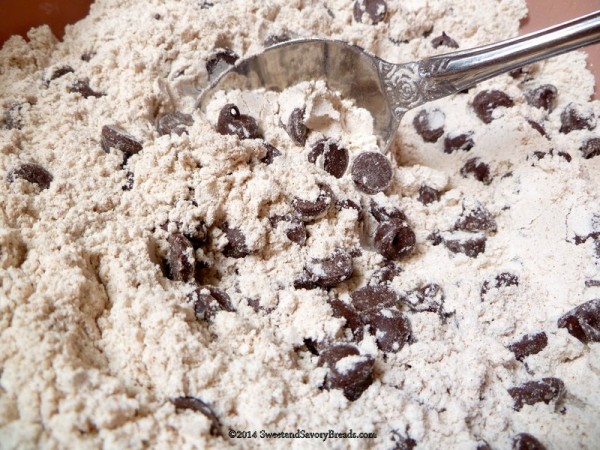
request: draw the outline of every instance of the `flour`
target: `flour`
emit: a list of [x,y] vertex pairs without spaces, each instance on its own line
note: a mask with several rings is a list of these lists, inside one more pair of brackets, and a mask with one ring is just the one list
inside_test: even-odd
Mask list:
[[[297,37],[330,37],[356,44],[392,62],[406,62],[453,50],[430,42],[445,33],[463,49],[514,36],[527,9],[523,1],[376,2],[372,17],[366,0],[360,3],[362,23],[354,18],[352,1],[231,2],[98,0],[87,18],[68,28],[61,43],[43,26],[6,42],[0,52],[0,448],[366,448],[475,448],[485,440],[491,448],[508,449],[517,433],[530,433],[549,449],[596,448],[600,439],[600,343],[583,341],[557,322],[571,309],[600,296],[599,157],[588,142],[598,136],[599,101],[590,101],[595,79],[585,68],[585,54],[576,52],[548,60],[406,113],[387,157],[394,169],[388,188],[372,195],[358,188],[352,176],[354,160],[364,152],[379,153],[369,115],[319,82],[305,82],[283,92],[219,93],[205,116],[194,109],[199,91],[209,82],[206,60],[226,48],[242,58],[261,52],[265,42]],[[231,439],[228,430],[377,432],[375,439]],[[508,389],[550,377],[562,380],[565,394],[517,408]],[[219,111],[228,102],[257,121],[260,140],[217,133]],[[495,108],[487,125],[474,110],[475,95],[487,90],[504,92],[514,104]],[[391,263],[382,256],[389,228],[406,234],[406,255]],[[518,361],[509,346],[544,331],[546,345]],[[558,92],[549,108],[530,106],[524,94],[548,83]],[[192,115],[174,132],[157,132],[157,119],[175,111]],[[305,144],[295,143],[288,125],[295,113],[308,129]],[[339,358],[328,351],[337,344],[352,344],[353,350]],[[129,143],[104,134],[103,126],[117,127]],[[381,292],[386,303],[383,307],[368,303]],[[53,176],[46,188],[42,181],[41,168]],[[431,134],[418,129],[426,120]],[[323,138],[323,149],[310,154]]]

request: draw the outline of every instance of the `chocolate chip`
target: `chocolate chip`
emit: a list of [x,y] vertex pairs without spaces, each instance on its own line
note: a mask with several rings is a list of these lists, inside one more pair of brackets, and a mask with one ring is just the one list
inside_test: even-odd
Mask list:
[[265,155],[260,161],[265,164],[268,165],[272,164],[275,158],[281,155],[281,152],[277,148],[270,144],[266,143],[263,142],[263,146],[267,149]]
[[458,134],[454,133],[450,133],[445,137],[444,142],[444,152],[449,154],[455,151],[460,150],[465,151],[469,151],[474,147],[474,142],[472,138],[473,132],[469,132],[467,133],[462,133]]
[[404,436],[396,431],[392,431],[392,435],[391,439],[395,445],[389,450],[413,450],[417,446],[417,442],[408,435]]
[[403,271],[398,265],[391,261],[388,261],[384,266],[374,271],[368,283],[372,285],[385,284],[390,282]]
[[17,178],[23,179],[31,183],[37,184],[41,190],[47,189],[53,180],[53,176],[45,169],[38,164],[30,163],[25,163],[9,172],[7,176],[7,180],[10,184]]
[[273,216],[269,219],[273,228],[277,228],[280,223],[282,223],[285,234],[289,240],[301,246],[305,244],[307,236],[306,228],[304,222],[289,213],[288,215],[282,216],[277,215]]
[[326,258],[313,260],[306,266],[306,270],[313,282],[318,286],[324,288],[328,288],[336,286],[351,277],[353,272],[353,266],[352,257],[344,250],[338,249],[332,253],[332,255]]
[[240,58],[237,54],[230,49],[221,49],[216,52],[209,57],[206,62],[206,69],[210,79],[216,75],[218,75],[234,64]]
[[188,301],[193,302],[196,317],[200,320],[211,320],[217,312],[222,311],[233,312],[235,311],[230,302],[230,298],[226,292],[214,286],[206,285],[198,288],[192,292],[187,297]]
[[329,301],[334,317],[344,318],[346,322],[346,326],[352,331],[354,338],[357,342],[361,342],[363,335],[363,324],[357,312],[353,306],[344,302],[336,297],[329,300]]
[[18,130],[22,129],[23,123],[23,110],[26,103],[14,103],[8,108],[4,111],[4,121],[6,129],[14,129]]
[[246,239],[243,233],[237,228],[229,228],[227,225],[223,230],[228,240],[228,242],[223,249],[222,253],[227,257],[236,258],[243,258],[249,255],[250,251],[246,244]]
[[461,238],[453,238],[445,239],[444,242],[445,246],[453,253],[462,253],[471,258],[476,258],[481,253],[485,253],[486,242],[486,238],[484,235],[476,236],[478,235]]
[[[571,155],[565,152],[558,152],[557,155],[561,157],[568,162],[571,162],[572,158]],[[600,155],[600,152],[599,153]]]
[[532,90],[527,91],[524,95],[527,102],[530,105],[537,108],[542,108],[550,112],[554,109],[556,102],[557,90],[555,86],[550,84],[546,84]]
[[482,300],[483,301],[484,297],[490,289],[495,288],[497,289],[505,287],[514,286],[518,286],[520,281],[518,276],[513,274],[509,272],[502,272],[497,275],[493,281],[487,280],[483,283],[480,291]]
[[101,136],[101,148],[107,153],[109,153],[111,147],[123,151],[126,160],[131,156],[141,151],[143,147],[142,144],[120,127],[112,125],[106,125],[102,127]]
[[299,145],[304,145],[306,141],[308,134],[308,129],[304,123],[305,108],[295,108],[291,113],[289,117],[286,129],[287,132],[294,142]]
[[551,377],[547,377],[540,380],[527,382],[519,386],[509,388],[508,392],[514,400],[514,409],[518,411],[525,405],[533,405],[540,402],[548,404],[554,400],[559,400],[564,393],[565,389],[563,381],[557,378]]
[[489,124],[493,119],[493,111],[499,107],[512,107],[514,104],[513,100],[504,92],[497,90],[485,90],[478,93],[474,98],[472,104],[476,114],[484,123]]
[[362,208],[359,204],[354,201],[350,199],[343,199],[345,200],[340,200],[336,202],[336,208],[340,211],[343,209],[354,209],[357,213],[359,222],[363,220],[363,212]]
[[383,308],[388,308],[397,305],[399,299],[397,293],[391,288],[386,285],[369,285],[356,290],[351,294],[352,304],[357,311],[361,312],[366,312],[379,310]]
[[529,334],[524,335],[517,341],[509,345],[508,349],[514,353],[517,360],[522,361],[525,357],[539,353],[548,345],[548,339],[546,333],[542,331],[537,333]]
[[189,228],[184,233],[185,237],[189,240],[192,245],[193,249],[198,249],[204,245],[207,241],[208,235],[208,231],[204,222],[201,222],[195,225],[187,227]]
[[541,135],[545,137],[547,137],[547,134],[544,128],[538,123],[532,120],[527,120],[527,121],[531,127],[535,130]]
[[227,104],[222,109],[219,115],[216,129],[220,134],[227,135],[236,135],[240,139],[251,139],[260,138],[261,134],[256,121],[252,116],[241,114],[237,106],[233,104]]
[[376,341],[378,348],[384,352],[397,352],[401,350],[405,344],[411,340],[411,328],[409,319],[403,314],[395,308],[386,309],[375,311],[371,311],[365,314],[365,321],[369,326],[370,333],[376,336]]
[[304,337],[303,342],[307,350],[312,354],[316,356],[319,356],[320,352],[318,347],[319,347],[317,342],[310,338],[305,338]]
[[195,259],[195,254],[193,246],[187,238],[182,233],[174,233],[168,237],[169,248],[168,255],[168,263],[170,271],[170,278],[174,281],[190,281],[194,279]]
[[437,246],[443,243],[443,239],[441,235],[438,230],[434,230],[433,232],[428,235],[426,239],[430,241],[432,241],[431,242],[433,246]]
[[387,12],[387,5],[385,0],[355,0],[353,9],[353,13],[354,19],[358,22],[362,22],[363,14],[367,14],[373,24],[377,24],[385,19]]
[[292,202],[292,206],[296,212],[299,218],[305,221],[312,221],[325,215],[333,203],[333,194],[329,186],[323,184],[319,184],[319,194],[315,200],[306,200],[295,197]]
[[392,219],[382,223],[377,227],[374,238],[375,250],[386,258],[395,260],[404,258],[408,256],[414,251],[416,243],[416,238],[414,232],[408,223],[400,219]]
[[187,128],[193,125],[194,121],[191,115],[176,111],[176,112],[164,114],[158,118],[156,127],[159,135],[175,134],[180,135],[184,133],[188,133]]
[[134,173],[130,171],[126,171],[126,181],[122,188],[123,191],[129,191],[133,188],[134,182]]
[[574,103],[569,103],[560,115],[561,122],[561,126],[559,130],[560,133],[568,134],[572,131],[585,129],[592,130],[595,126],[595,115],[591,112],[585,112],[581,110],[581,106]]
[[341,344],[329,348],[321,353],[317,363],[319,367],[326,367],[328,371],[325,377],[323,388],[328,390],[333,389],[341,389],[348,400],[353,401],[358,399],[362,394],[373,382],[372,371],[373,373],[374,359],[368,355],[360,355],[359,349],[352,345],[346,344]]
[[585,159],[590,159],[596,156],[600,156],[600,137],[595,137],[589,139],[584,142],[580,148],[582,155]]
[[444,292],[440,285],[436,283],[428,283],[413,291],[409,292],[407,296],[401,300],[408,305],[411,310],[418,312],[433,312],[440,313],[442,309],[444,300]]
[[359,190],[368,194],[375,194],[386,190],[391,184],[393,172],[392,166],[387,157],[380,153],[374,152],[362,152],[354,161],[351,170],[353,180],[356,186]]
[[451,48],[458,48],[459,46],[457,42],[446,34],[445,32],[441,32],[443,33],[439,36],[431,40],[431,45],[432,43],[433,48],[437,48],[443,45],[444,46]]
[[479,439],[481,440],[478,440],[476,450],[492,450],[491,446],[488,443],[488,442],[483,439]]
[[289,35],[285,34],[280,34],[278,35],[270,35],[265,39],[263,43],[264,47],[268,47],[284,42],[288,41],[292,38]]
[[489,165],[484,162],[479,158],[470,158],[460,170],[461,175],[466,178],[470,176],[487,185],[491,183],[492,179],[490,173],[490,169]]
[[323,167],[326,172],[337,178],[341,178],[344,174],[348,166],[349,160],[348,150],[345,148],[340,146],[337,141],[330,139],[321,139],[315,143],[308,156],[309,162],[316,163],[318,157],[323,155]]
[[89,80],[76,80],[71,87],[68,88],[68,91],[72,93],[78,93],[85,98],[92,97],[99,98],[104,96],[107,94],[93,90],[89,85]]
[[431,110],[422,109],[414,118],[413,125],[416,131],[422,138],[426,142],[434,143],[444,134],[445,115],[443,112],[437,109]]
[[497,224],[491,213],[482,205],[478,203],[473,209],[463,209],[463,212],[461,216],[457,221],[454,226],[456,230],[460,230],[473,232],[480,231],[497,231]]
[[85,62],[89,62],[95,55],[95,52],[91,51],[87,51],[81,55],[80,59]]
[[210,420],[211,424],[209,433],[213,436],[221,436],[221,426],[217,417],[209,405],[200,399],[190,396],[184,396],[173,399],[172,401],[177,410],[181,410],[188,409],[202,414]]
[[74,69],[70,66],[66,65],[65,66],[61,66],[53,70],[53,71],[47,80],[47,84],[48,84],[52,81],[57,79],[69,73],[74,73]]
[[600,342],[600,299],[595,299],[586,302],[572,309],[562,316],[558,321],[558,327],[562,328],[566,328],[569,333],[583,343]]
[[426,185],[422,185],[419,190],[419,194],[418,199],[422,204],[427,205],[434,202],[439,201],[440,195],[439,191]]
[[398,208],[394,206],[386,206],[380,205],[371,198],[369,211],[377,222],[383,222],[388,221],[391,219],[396,219],[405,220],[407,219],[404,213]]
[[513,437],[512,446],[512,450],[546,450],[546,447],[542,444],[536,438],[530,434],[526,433],[519,433]]

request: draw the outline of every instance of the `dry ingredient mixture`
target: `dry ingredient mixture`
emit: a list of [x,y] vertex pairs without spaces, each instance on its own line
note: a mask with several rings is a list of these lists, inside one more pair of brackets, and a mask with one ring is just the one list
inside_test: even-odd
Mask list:
[[[599,448],[600,430],[600,101],[590,101],[594,80],[578,51],[527,67],[407,113],[388,155],[378,151],[369,115],[316,80],[283,91],[218,93],[206,117],[193,109],[198,93],[220,70],[270,45],[297,37],[331,37],[357,44],[392,62],[405,62],[514,36],[527,9],[523,0],[402,1],[368,0],[166,1],[98,0],[87,18],[69,28],[62,43],[44,26],[9,40],[0,51],[0,448],[243,448],[534,449]],[[244,431],[376,432],[375,439],[229,439],[229,429]]]

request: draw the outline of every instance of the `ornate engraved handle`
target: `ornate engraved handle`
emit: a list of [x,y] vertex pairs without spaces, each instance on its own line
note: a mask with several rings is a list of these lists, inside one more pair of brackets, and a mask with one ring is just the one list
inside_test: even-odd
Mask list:
[[392,64],[379,60],[378,67],[383,84],[391,100],[392,108],[397,119],[401,117],[405,111],[426,102],[440,98],[463,90],[480,82],[498,75],[550,57],[558,55],[600,41],[600,10],[569,22],[533,33],[478,48],[436,56],[419,62],[399,65]]

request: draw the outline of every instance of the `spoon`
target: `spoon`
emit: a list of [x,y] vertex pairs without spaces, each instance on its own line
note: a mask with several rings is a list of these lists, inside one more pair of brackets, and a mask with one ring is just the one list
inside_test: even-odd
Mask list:
[[459,92],[480,82],[526,65],[600,41],[600,10],[582,17],[533,33],[473,49],[444,54],[419,61],[400,64],[393,64],[383,60],[359,47],[341,41],[322,39],[300,39],[288,41],[269,47],[261,53],[239,61],[235,65],[218,75],[200,95],[197,106],[204,112],[213,93],[223,90],[264,88],[268,90],[280,91],[302,81],[324,79],[330,89],[337,91],[345,98],[354,99],[358,107],[364,108],[370,112],[374,121],[374,131],[381,149],[386,151],[405,112],[428,102]]

